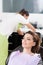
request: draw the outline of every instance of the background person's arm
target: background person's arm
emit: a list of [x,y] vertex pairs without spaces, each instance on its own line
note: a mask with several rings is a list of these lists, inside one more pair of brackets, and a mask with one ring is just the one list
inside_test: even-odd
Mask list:
[[36,31],[36,28],[32,25],[29,23],[24,25],[26,25],[26,26],[34,32]]
[[[26,25],[31,31],[36,32],[36,30],[34,26],[29,23],[25,24],[22,25]],[[17,31],[19,35],[24,35],[24,32],[19,29]]]
[[19,35],[24,35],[24,34],[19,28],[17,31]]

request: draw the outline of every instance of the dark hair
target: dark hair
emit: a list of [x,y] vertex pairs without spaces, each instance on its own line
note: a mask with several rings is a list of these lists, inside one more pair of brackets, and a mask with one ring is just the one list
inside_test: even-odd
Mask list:
[[38,34],[31,31],[26,32],[24,35],[27,34],[29,34],[33,36],[33,41],[36,43],[35,46],[32,47],[31,51],[34,53],[38,53],[38,51],[40,47],[39,46],[40,42],[40,38],[39,38]]
[[23,17],[25,13],[26,16],[29,16],[29,12],[24,9],[23,9],[19,12]]

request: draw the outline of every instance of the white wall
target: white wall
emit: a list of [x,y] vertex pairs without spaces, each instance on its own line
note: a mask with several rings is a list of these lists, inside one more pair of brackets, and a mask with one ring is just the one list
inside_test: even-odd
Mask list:
[[[31,12],[30,15],[28,19],[28,21],[34,23],[36,22],[42,26],[43,26],[43,14],[35,14],[36,13],[32,14]],[[13,20],[14,17],[14,13],[0,13],[0,21],[2,19],[2,22],[6,22],[9,21],[9,19],[12,19]],[[6,17],[8,20],[6,20]],[[6,20],[6,21],[5,20]]]
[[[3,30],[4,34],[7,34],[9,36],[9,32],[8,32],[9,27],[7,27],[7,29],[5,27],[6,26],[6,23],[8,26],[9,24],[7,24],[7,23],[10,23],[11,21],[14,21],[14,13],[0,13],[0,20],[2,20],[2,22],[0,22],[0,32]],[[29,17],[28,20],[30,22],[34,23],[37,22],[38,25],[39,27],[41,26],[41,27],[43,27],[43,14],[32,14],[31,12]],[[4,28],[5,28],[5,29]],[[43,30],[42,31],[43,31]],[[7,32],[8,32],[8,33]],[[11,32],[10,32],[11,33]]]
[[2,0],[0,0],[0,12],[2,12],[2,7],[3,9],[2,4]]
[[30,15],[28,19],[29,21],[34,23],[35,22],[39,23],[37,24],[40,25],[43,27],[43,14],[37,14],[33,13],[35,14],[30,13]]

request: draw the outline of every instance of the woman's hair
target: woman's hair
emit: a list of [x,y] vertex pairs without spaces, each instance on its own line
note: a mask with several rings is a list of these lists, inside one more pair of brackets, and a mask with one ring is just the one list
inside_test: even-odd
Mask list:
[[23,9],[19,12],[23,17],[25,13],[26,16],[29,16],[29,12],[24,9]]
[[34,32],[30,31],[29,31],[24,34],[24,35],[28,33],[28,34],[32,35],[33,39],[34,43],[35,41],[35,46],[32,47],[31,51],[34,53],[38,53],[38,51],[40,47],[39,48],[40,43],[40,39],[38,34]]

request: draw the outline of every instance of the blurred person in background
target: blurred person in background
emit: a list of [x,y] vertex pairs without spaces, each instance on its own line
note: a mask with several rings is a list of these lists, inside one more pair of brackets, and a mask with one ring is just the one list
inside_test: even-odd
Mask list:
[[[24,9],[23,9],[19,12],[19,16],[21,16],[20,20],[21,19],[21,21],[19,21],[18,26],[17,32],[21,35],[24,35],[22,34],[26,32],[29,31],[29,29],[33,31],[34,33],[35,31],[34,25],[33,27],[29,22],[28,20],[27,22],[27,20],[29,16],[29,12]],[[25,18],[26,20],[26,21],[23,19],[22,18]],[[23,21],[22,22],[22,20],[23,20]]]

